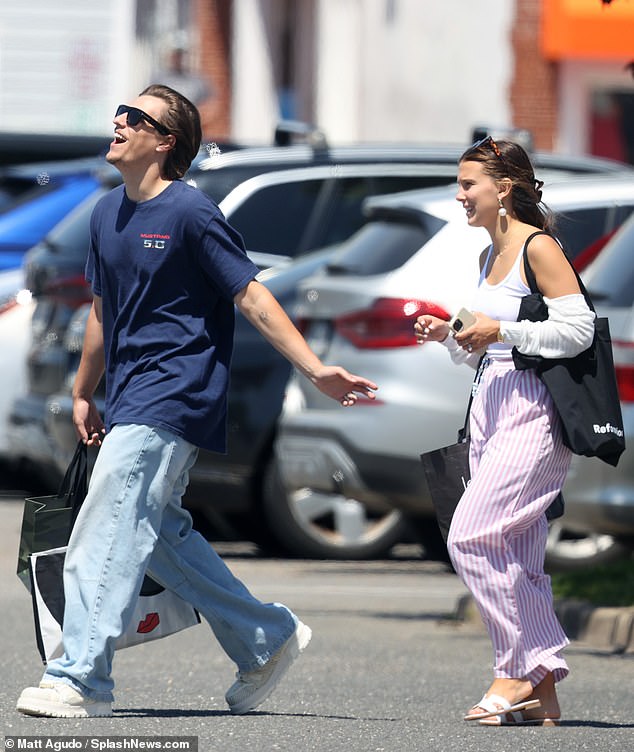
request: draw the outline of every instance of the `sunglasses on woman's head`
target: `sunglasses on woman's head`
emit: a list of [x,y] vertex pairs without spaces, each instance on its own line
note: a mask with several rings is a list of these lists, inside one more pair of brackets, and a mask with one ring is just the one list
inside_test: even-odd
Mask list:
[[169,135],[169,130],[163,125],[139,108],[123,104],[118,106],[115,116],[116,118],[123,114],[127,115],[126,121],[129,126],[133,127],[138,125],[143,120],[155,128],[160,134],[165,136]]
[[474,143],[470,149],[474,150],[484,146],[490,146],[493,151],[500,160],[504,163],[504,159],[500,150],[497,144],[491,135],[489,135],[484,138]]
[[489,135],[474,143],[469,149],[469,151],[474,151],[483,147],[490,147],[490,148],[499,160],[506,174],[508,175],[509,169],[506,161],[498,145],[495,141],[492,136]]

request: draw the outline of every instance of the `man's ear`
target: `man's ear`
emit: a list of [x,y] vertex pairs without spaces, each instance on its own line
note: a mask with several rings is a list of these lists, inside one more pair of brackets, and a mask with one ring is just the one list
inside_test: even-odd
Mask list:
[[173,134],[168,134],[170,135],[165,136],[161,142],[157,145],[156,149],[157,151],[166,152],[171,150],[175,147],[176,139]]

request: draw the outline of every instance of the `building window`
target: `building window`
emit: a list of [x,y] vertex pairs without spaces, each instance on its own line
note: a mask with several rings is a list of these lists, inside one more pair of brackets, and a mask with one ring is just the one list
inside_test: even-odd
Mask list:
[[600,90],[594,92],[592,98],[592,108],[590,118],[590,151],[594,155],[613,159],[634,164],[634,92],[621,90]]

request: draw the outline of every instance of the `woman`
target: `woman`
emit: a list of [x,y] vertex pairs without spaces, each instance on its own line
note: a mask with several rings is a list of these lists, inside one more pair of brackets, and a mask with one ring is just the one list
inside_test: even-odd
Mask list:
[[[532,370],[515,371],[511,351],[515,345],[521,353],[553,358],[574,356],[591,345],[594,331],[594,314],[587,306],[575,276],[558,243],[547,233],[552,227],[552,215],[541,203],[541,187],[526,152],[517,144],[488,137],[469,148],[459,160],[457,200],[464,206],[469,226],[487,228],[492,244],[480,254],[480,281],[471,306],[477,321],[453,336],[446,321],[426,314],[417,319],[415,329],[419,342],[443,341],[455,362],[476,366],[484,354],[470,416],[471,443],[470,464],[472,479],[455,512],[447,544],[454,567],[474,597],[494,647],[494,680],[481,700],[469,710],[464,719],[488,725],[526,724],[553,725],[561,716],[554,684],[569,673],[561,650],[569,643],[554,614],[550,581],[543,569],[547,529],[545,512],[563,487],[570,462],[570,451],[563,445],[560,421],[547,390]],[[522,256],[527,239],[528,258],[549,309],[548,320],[541,322],[517,321],[521,298],[529,293]]]

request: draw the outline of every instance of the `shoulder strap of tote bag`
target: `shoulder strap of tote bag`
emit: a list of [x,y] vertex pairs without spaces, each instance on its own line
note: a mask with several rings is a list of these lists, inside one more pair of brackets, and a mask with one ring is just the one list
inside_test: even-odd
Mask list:
[[485,353],[479,360],[473,383],[470,390],[470,393],[465,416],[464,424],[458,433],[458,442],[463,442],[468,440],[470,435],[469,424],[469,419],[472,402],[483,372],[483,366],[486,355]]
[[[553,237],[550,233],[543,231],[537,231],[530,235],[526,240],[524,244],[523,255],[524,268],[528,285],[532,293],[537,293],[541,294],[533,271],[528,258],[528,245],[533,238],[539,235],[546,235],[549,237]],[[584,285],[578,272],[568,256],[562,248],[562,253],[575,275],[581,291],[589,308],[594,312],[595,309],[589,294]]]

